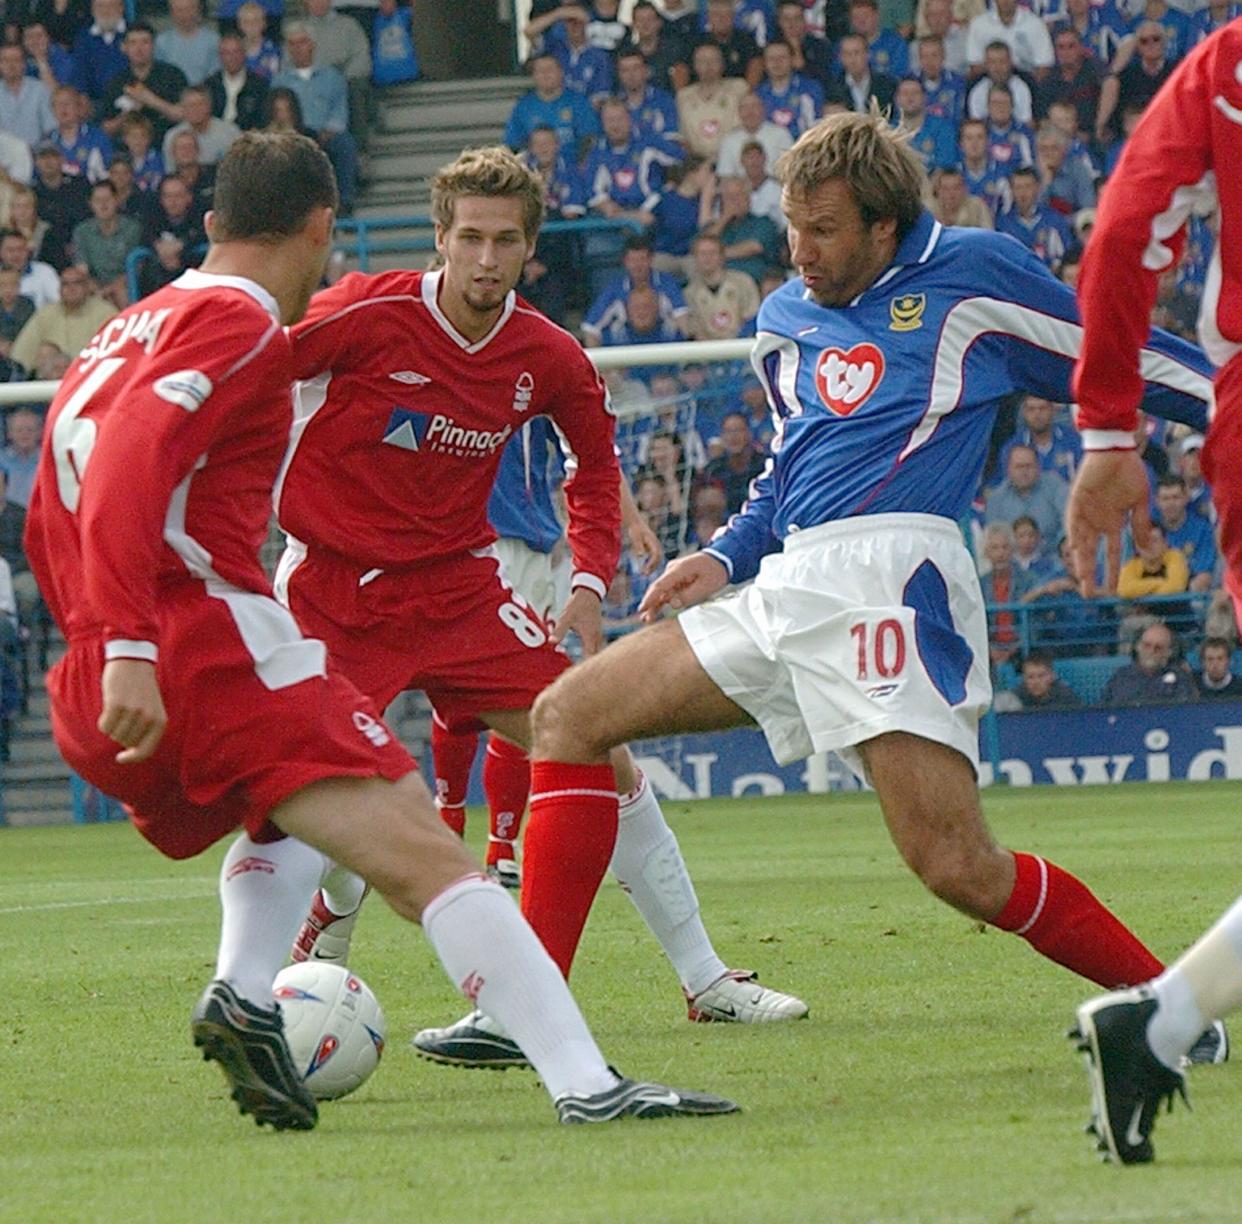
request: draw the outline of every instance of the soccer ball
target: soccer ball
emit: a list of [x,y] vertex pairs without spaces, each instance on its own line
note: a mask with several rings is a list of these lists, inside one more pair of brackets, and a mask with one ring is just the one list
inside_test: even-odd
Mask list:
[[309,961],[284,968],[274,980],[274,995],[282,1010],[285,1035],[295,1064],[312,1096],[321,1100],[342,1098],[357,1089],[375,1071],[384,1047],[385,1023],[383,1012],[372,990],[355,974],[340,965]]

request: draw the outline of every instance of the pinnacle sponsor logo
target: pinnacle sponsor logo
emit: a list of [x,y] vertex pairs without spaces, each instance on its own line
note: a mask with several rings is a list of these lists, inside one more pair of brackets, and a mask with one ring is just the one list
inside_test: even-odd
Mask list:
[[416,452],[422,451],[464,458],[484,458],[501,449],[513,432],[511,425],[492,431],[471,429],[458,425],[452,418],[440,413],[422,413],[394,407],[382,439],[385,444]]

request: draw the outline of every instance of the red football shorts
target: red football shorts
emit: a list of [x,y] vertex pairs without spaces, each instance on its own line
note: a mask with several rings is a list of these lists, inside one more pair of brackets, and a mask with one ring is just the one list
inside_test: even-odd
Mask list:
[[349,776],[400,779],[417,766],[382,720],[374,705],[334,669],[322,675],[323,646],[301,636],[288,612],[270,598],[230,590],[225,597],[208,595],[201,583],[187,582],[172,591],[161,590],[159,682],[168,717],[167,729],[153,757],[134,765],[119,765],[114,758],[122,747],[96,730],[101,710],[102,639],[76,640],[48,676],[53,733],[66,762],[87,781],[125,804],[137,829],[164,854],[177,859],[193,856],[239,827],[271,841],[268,813],[295,792],[320,779]]
[[402,571],[369,573],[333,554],[311,551],[288,580],[289,605],[302,630],[326,642],[333,663],[383,711],[395,696],[408,689],[423,689],[446,725],[457,731],[481,728],[477,715],[487,711],[529,709],[538,694],[571,665],[567,655],[549,641],[550,627],[521,596],[503,583],[495,555],[466,553]]

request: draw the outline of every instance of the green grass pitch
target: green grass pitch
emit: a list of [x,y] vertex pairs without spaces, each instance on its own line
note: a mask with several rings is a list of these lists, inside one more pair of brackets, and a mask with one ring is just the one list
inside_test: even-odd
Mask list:
[[[375,988],[388,1014],[389,1045],[376,1076],[350,1100],[325,1104],[316,1133],[275,1135],[236,1115],[218,1069],[199,1061],[188,1039],[188,1012],[212,970],[217,918],[214,875],[223,849],[183,865],[166,862],[123,825],[0,831],[0,940],[6,997],[0,1035],[0,1221],[167,1223],[185,1221],[486,1222],[919,1222],[1010,1224],[1242,1221],[1242,1067],[1199,1069],[1190,1077],[1194,1110],[1160,1118],[1156,1167],[1122,1170],[1099,1165],[1081,1129],[1089,1111],[1085,1076],[1063,1035],[1076,1004],[1093,990],[1007,935],[982,929],[933,900],[897,860],[870,795],[668,804],[721,955],[808,999],[810,1020],[762,1028],[688,1025],[676,980],[626,898],[611,884],[598,899],[574,973],[574,988],[607,1055],[628,1073],[731,1094],[746,1108],[738,1117],[562,1129],[532,1074],[467,1072],[419,1062],[407,1046],[411,1031],[464,1010],[419,936],[373,902],[360,922],[353,965]],[[985,802],[998,837],[1075,870],[1164,957],[1179,952],[1242,891],[1237,849],[1242,788],[1220,784],[991,792]]]

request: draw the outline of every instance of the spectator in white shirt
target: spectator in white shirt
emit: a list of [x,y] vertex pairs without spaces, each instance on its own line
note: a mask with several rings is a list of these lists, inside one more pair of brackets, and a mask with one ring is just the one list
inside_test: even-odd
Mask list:
[[49,264],[31,259],[29,243],[24,235],[14,230],[0,231],[0,266],[17,270],[21,276],[19,292],[33,302],[36,309],[55,303],[60,299],[60,280],[56,272]]
[[721,138],[716,164],[717,175],[721,177],[732,177],[742,174],[741,152],[745,144],[756,141],[763,147],[768,167],[774,166],[776,159],[794,143],[788,129],[766,119],[763,101],[751,91],[740,98],[738,104],[738,116],[742,126]]
[[993,84],[1007,87],[1013,102],[1013,119],[1017,122],[1029,126],[1033,119],[1033,99],[1030,87],[1015,71],[1011,52],[1008,44],[998,40],[990,44],[984,52],[984,75],[971,88],[967,97],[966,113],[968,118],[986,120],[988,116],[988,95]]
[[1029,9],[1019,7],[1016,0],[993,0],[994,7],[971,20],[967,34],[967,57],[972,69],[976,70],[983,65],[985,51],[990,44],[1000,40],[1010,47],[1016,69],[1042,76],[1054,65],[1054,50],[1046,24]]

